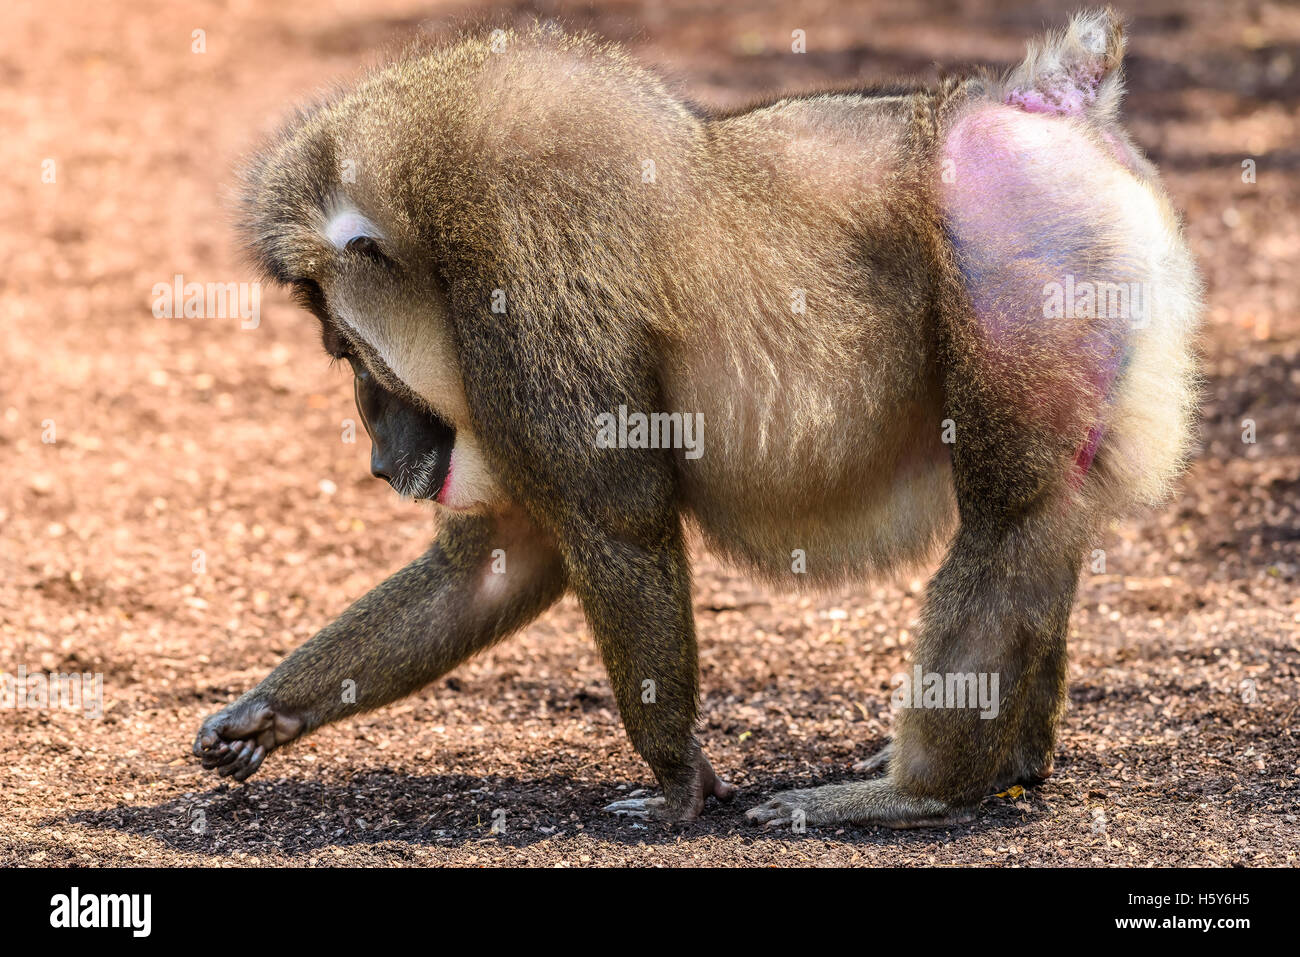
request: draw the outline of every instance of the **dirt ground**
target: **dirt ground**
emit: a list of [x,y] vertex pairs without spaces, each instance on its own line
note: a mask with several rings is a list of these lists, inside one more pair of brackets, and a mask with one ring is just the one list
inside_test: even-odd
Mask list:
[[[1162,169],[1186,220],[1209,291],[1202,452],[1170,507],[1110,531],[1105,573],[1085,572],[1071,630],[1071,695],[1052,780],[1023,794],[988,798],[977,822],[944,830],[828,829],[769,832],[746,825],[742,812],[776,789],[853,778],[852,765],[883,745],[888,730],[890,677],[906,665],[922,580],[817,595],[766,591],[699,554],[696,595],[704,689],[702,738],[713,762],[743,793],[693,825],[648,827],[602,816],[603,803],[654,782],[627,742],[579,609],[570,598],[521,635],[401,704],[328,729],[272,758],[247,786],[217,785],[187,754],[197,724],[428,542],[432,518],[367,475],[368,444],[341,442],[341,420],[355,416],[348,373],[327,366],[311,319],[268,290],[256,330],[231,319],[154,318],[155,282],[251,280],[232,243],[224,196],[238,158],[299,99],[355,72],[412,31],[483,18],[496,25],[549,16],[620,39],[704,104],[732,106],[776,89],[872,81],[1017,58],[1027,38],[1064,19],[1074,2],[810,2],[529,4],[483,7],[391,0],[84,3],[22,0],[8,6],[0,39],[0,162],[7,180],[0,207],[0,671],[102,672],[106,711],[100,721],[67,711],[0,710],[0,863],[12,865],[499,865],[1293,865],[1300,850],[1300,590],[1300,346],[1300,6],[1158,0],[1131,5],[1128,124]],[[808,53],[789,53],[791,30],[807,30]],[[1244,159],[1256,161],[1257,182],[1242,182]],[[495,810],[504,809],[505,833],[490,834]]]

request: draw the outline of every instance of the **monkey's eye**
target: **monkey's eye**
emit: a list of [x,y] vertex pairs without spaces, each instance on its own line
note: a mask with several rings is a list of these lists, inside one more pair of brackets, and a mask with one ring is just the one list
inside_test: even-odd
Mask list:
[[322,329],[322,343],[332,362],[346,361],[353,366],[354,371],[360,360],[359,355],[348,340],[335,329],[332,323],[326,323]]
[[373,238],[367,235],[357,235],[348,240],[345,246],[347,252],[359,254],[381,262],[386,262],[387,258]]
[[342,358],[348,362],[355,377],[363,381],[368,380],[370,376],[369,370],[364,364],[361,359],[349,350]]

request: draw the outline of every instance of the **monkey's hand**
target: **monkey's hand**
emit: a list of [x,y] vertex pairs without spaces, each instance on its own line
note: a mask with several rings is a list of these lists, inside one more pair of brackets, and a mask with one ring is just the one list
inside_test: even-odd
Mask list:
[[236,781],[243,781],[255,773],[269,752],[301,736],[307,723],[301,718],[275,710],[262,698],[245,695],[221,711],[207,718],[198,732],[192,750],[200,759],[204,769],[215,770],[222,776],[233,776]]
[[694,820],[700,816],[710,795],[724,802],[729,801],[736,795],[736,788],[717,776],[706,757],[701,752],[698,757],[693,784],[686,793],[683,801],[672,804],[664,797],[629,798],[611,803],[603,809],[618,816],[649,820],[675,821]]

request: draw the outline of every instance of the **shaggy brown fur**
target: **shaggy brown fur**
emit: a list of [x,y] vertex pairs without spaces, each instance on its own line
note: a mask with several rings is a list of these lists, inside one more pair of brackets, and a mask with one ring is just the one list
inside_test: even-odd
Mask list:
[[[884,778],[781,795],[750,813],[756,821],[875,822],[905,826],[964,817],[990,789],[1048,775],[1065,685],[1065,634],[1081,558],[1099,527],[1133,503],[1158,500],[1185,460],[1193,391],[1189,341],[1198,313],[1198,284],[1173,211],[1152,170],[1117,124],[1123,34],[1111,14],[1083,15],[1003,79],[976,75],[924,90],[803,94],[717,117],[690,108],[613,46],[540,29],[409,56],[296,119],[249,167],[243,230],[268,274],[307,290],[377,379],[455,426],[454,466],[442,499],[463,513],[447,522],[432,552],[368,596],[203,729],[195,746],[207,765],[246,778],[271,749],[325,722],[405,695],[540,612],[567,587],[582,600],[631,738],[664,787],[663,799],[614,804],[614,811],[678,818],[699,814],[707,796],[730,797],[695,742],[697,667],[682,519],[694,522],[714,548],[772,580],[826,583],[925,561],[945,541],[949,552],[931,584],[915,658],[925,672],[998,674],[1002,696],[996,718],[960,706],[901,710]],[[703,456],[676,450],[596,447],[596,419],[619,409],[704,415]],[[1144,320],[1044,305],[1047,287],[1069,280],[1159,289]],[[385,260],[353,256],[334,234],[364,229]],[[504,580],[485,568],[493,546],[511,555]],[[350,677],[365,693],[342,703],[334,690]]]

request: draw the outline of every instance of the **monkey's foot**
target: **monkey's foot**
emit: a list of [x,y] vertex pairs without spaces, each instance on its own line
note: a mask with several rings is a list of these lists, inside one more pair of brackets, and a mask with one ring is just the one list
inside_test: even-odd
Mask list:
[[868,758],[853,765],[852,770],[860,772],[872,772],[886,768],[893,754],[893,742],[891,741],[884,746],[880,751]]
[[1044,760],[1028,761],[1019,769],[1002,778],[996,780],[989,790],[991,794],[1000,794],[1017,785],[1032,787],[1044,783],[1053,773],[1054,767],[1053,758],[1049,756]]
[[217,771],[220,776],[233,776],[235,780],[244,781],[258,770],[266,756],[275,749],[295,739],[303,733],[305,722],[299,717],[275,711],[264,701],[241,698],[222,711],[206,719],[196,737],[192,750],[200,759],[204,769]]
[[699,817],[710,795],[724,802],[730,801],[736,794],[736,788],[717,776],[707,759],[700,755],[694,782],[683,801],[672,804],[664,797],[629,798],[609,804],[603,810],[618,816],[647,820],[678,821],[693,820]]
[[1041,784],[1050,778],[1054,772],[1054,757],[1049,755],[1045,760],[1039,763],[1026,773],[1025,777],[1026,783],[1033,784]]
[[900,828],[912,828],[953,825],[974,819],[974,809],[955,808],[941,801],[906,795],[886,778],[863,782],[823,786],[815,788],[782,792],[763,804],[749,810],[745,815],[750,821],[772,827],[787,825],[869,824]]

